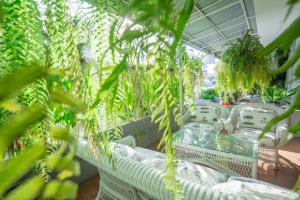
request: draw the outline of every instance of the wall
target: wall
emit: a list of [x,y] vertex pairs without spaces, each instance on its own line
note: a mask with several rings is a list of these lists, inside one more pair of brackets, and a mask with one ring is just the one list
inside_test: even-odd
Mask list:
[[285,22],[284,19],[288,10],[287,1],[287,0],[254,0],[255,14],[256,15],[257,27],[258,34],[260,38],[263,45],[267,45],[268,44],[273,40],[281,33],[285,30],[286,27],[291,24],[294,19],[300,15],[300,5],[299,3],[294,7],[292,12]]

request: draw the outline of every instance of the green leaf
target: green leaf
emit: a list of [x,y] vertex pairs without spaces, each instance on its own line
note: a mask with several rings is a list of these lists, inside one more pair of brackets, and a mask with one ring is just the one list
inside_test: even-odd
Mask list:
[[71,159],[73,158],[62,157],[54,156],[50,156],[47,161],[49,168],[49,169],[53,170],[56,169],[57,171],[61,171],[66,170],[71,172],[71,174],[76,176],[80,174],[80,166],[78,162],[73,160]]
[[289,58],[287,62],[283,63],[285,64],[283,65],[273,72],[274,77],[275,76],[286,71],[290,68],[299,60],[300,56],[300,46],[299,46],[296,51],[294,55],[290,58]]
[[57,181],[52,181],[46,185],[43,195],[43,199],[60,199],[58,200],[67,199],[72,199],[76,198],[77,193],[78,185],[69,181],[63,181],[65,182]]
[[5,198],[7,200],[17,200],[15,199],[29,200],[33,199],[36,197],[37,197],[41,190],[44,183],[43,179],[39,176],[35,176],[18,187],[8,194]]
[[46,72],[42,66],[35,64],[30,65],[32,66],[24,66],[19,70],[14,72],[10,75],[5,77],[0,80],[0,101],[4,99],[8,98],[16,94],[19,90],[23,88],[27,85],[35,81],[36,80],[46,76]]
[[179,42],[182,37],[183,31],[188,20],[192,12],[194,5],[194,0],[186,0],[185,3],[184,7],[180,13],[178,22],[175,33],[174,33],[175,38],[172,44],[171,48],[171,52],[170,54],[172,58],[174,56]]
[[1,137],[0,144],[0,160],[4,158],[3,157],[5,150],[12,142],[15,138],[15,137],[23,133],[26,128],[30,125],[34,124],[36,122],[41,120],[46,117],[46,113],[42,108],[38,106],[34,106],[20,113],[10,120],[0,128]]
[[65,128],[57,127],[52,127],[50,131],[50,133],[51,137],[57,139],[61,140],[70,141],[72,138],[69,133],[69,130]]
[[44,153],[46,149],[45,145],[41,144],[35,144],[34,146],[27,150],[25,150],[17,157],[13,159],[0,163],[0,175],[1,179],[0,184],[0,196],[14,183],[18,180],[30,170],[37,160],[41,158],[41,157]]
[[299,175],[296,183],[293,189],[295,191],[300,194],[300,177]]
[[81,112],[84,112],[86,108],[84,104],[76,97],[73,95],[69,93],[64,92],[64,90],[60,88],[56,87],[51,91],[51,95],[53,100],[62,104],[68,105],[75,108]]
[[0,5],[0,22],[4,21],[3,20],[3,16],[5,15],[5,12],[3,8],[3,3],[1,0]]
[[107,77],[97,94],[97,97],[92,106],[92,108],[96,107],[99,103],[100,101],[100,97],[102,93],[110,89],[111,87],[117,80],[120,74],[125,70],[127,62],[126,61],[128,56],[129,55],[125,54],[122,60],[114,69],[111,74]]

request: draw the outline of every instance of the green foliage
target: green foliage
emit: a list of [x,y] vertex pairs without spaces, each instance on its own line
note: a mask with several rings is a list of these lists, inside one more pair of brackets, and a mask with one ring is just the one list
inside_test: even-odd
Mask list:
[[201,98],[203,99],[212,100],[216,97],[218,96],[217,91],[213,88],[209,89],[207,89],[202,91],[201,94]]
[[234,92],[240,89],[244,91],[249,91],[257,84],[263,89],[267,88],[271,79],[271,61],[269,56],[265,55],[257,54],[264,48],[257,37],[251,35],[248,31],[243,38],[239,39],[234,43],[229,45],[229,46],[222,55],[221,61],[217,71],[217,86],[220,91],[225,91]]
[[201,59],[197,57],[194,57],[190,58],[185,51],[185,50],[182,46],[179,52],[180,57],[181,55],[180,69],[179,73],[181,74],[181,78],[183,87],[183,90],[184,104],[193,109],[194,107],[194,101],[196,97],[195,92],[195,88],[200,88],[200,86],[202,78],[202,66],[203,64]]
[[277,104],[284,103],[291,103],[288,100],[288,98],[295,94],[295,91],[288,91],[288,90],[284,88],[280,88],[276,86],[272,86],[274,87],[270,87],[265,90],[262,95],[266,102],[267,101],[269,103],[279,103]]
[[[78,164],[72,160],[74,153],[74,147],[69,146],[70,149],[66,155],[62,154],[66,151],[67,144],[73,141],[67,130],[63,131],[57,129],[53,131],[51,139],[60,141],[60,146],[59,150],[49,156],[46,152],[49,147],[48,146],[47,141],[37,140],[32,146],[18,154],[13,158],[3,161],[5,152],[13,141],[20,135],[24,134],[31,125],[40,121],[47,116],[46,112],[48,111],[37,105],[35,105],[20,112],[14,113],[16,114],[0,127],[1,131],[0,146],[0,157],[2,161],[0,164],[0,174],[1,178],[0,187],[0,197],[7,199],[33,199],[39,196],[49,193],[47,189],[55,182],[45,183],[40,176],[35,176],[19,186],[15,189],[8,192],[12,185],[32,169],[37,162],[42,159],[50,160],[54,155],[60,161],[59,165],[54,162],[48,162],[47,167],[52,170],[58,172],[57,178],[64,184],[64,179],[70,176],[79,174]],[[41,74],[30,81],[15,83],[12,81],[22,79],[25,73],[28,69],[20,66],[20,71],[16,71],[1,79],[0,82],[6,80],[16,85],[14,91],[8,94],[2,96],[1,101],[11,101],[8,99],[12,98],[11,94],[17,95],[26,85],[35,81],[39,78],[46,78],[47,74],[38,72],[44,72],[45,68],[38,66],[32,68],[32,74]],[[59,192],[67,194],[66,195],[59,199],[66,199],[73,198],[76,193],[77,186],[73,183],[69,183],[65,183],[73,186],[71,187],[61,188]],[[61,102],[70,102],[67,93],[57,98],[55,98]],[[81,107],[76,104],[78,110]],[[60,162],[63,160],[68,162]],[[72,101],[75,101],[74,96]],[[71,106],[76,105],[71,103]],[[27,189],[31,186],[30,190]]]
[[[109,74],[105,79],[97,94],[94,104],[96,104],[107,97],[110,93],[110,102],[118,102],[124,95],[124,89],[120,89],[123,85],[132,87],[121,78],[132,65],[135,75],[142,73],[140,61],[140,58],[145,55],[148,63],[147,67],[152,78],[151,84],[145,87],[145,91],[153,90],[157,97],[153,103],[152,117],[154,121],[160,123],[160,130],[164,130],[164,135],[161,141],[160,145],[164,145],[167,154],[166,183],[167,188],[175,192],[174,198],[180,198],[180,185],[175,178],[175,169],[176,165],[175,156],[175,152],[172,143],[171,114],[173,114],[178,118],[178,108],[177,110],[179,96],[178,89],[179,81],[178,70],[176,66],[176,59],[177,48],[182,37],[184,27],[192,11],[194,3],[193,0],[187,0],[182,2],[174,1],[147,0],[147,1],[132,0],[121,9],[122,16],[130,18],[131,22],[121,23],[115,22],[111,28],[109,39],[110,44],[108,49],[105,52],[102,58],[98,74],[102,74],[108,66],[102,65],[109,51],[112,53],[112,57],[118,62],[112,68]],[[131,101],[141,105],[141,93],[138,93],[133,100],[133,95],[128,97]],[[118,107],[113,103],[110,109],[115,112]],[[142,91],[143,83],[140,88],[134,86],[134,91]],[[168,37],[173,35],[173,41]],[[116,30],[120,31],[116,35]],[[135,78],[131,80],[137,81]]]
[[[70,128],[83,130],[96,157],[102,152],[111,160],[112,156],[109,147],[109,141],[120,137],[122,133],[121,126],[126,121],[151,114],[154,121],[160,123],[160,130],[165,133],[160,145],[164,146],[167,154],[166,182],[168,188],[175,192],[174,198],[179,198],[180,185],[175,178],[175,168],[177,164],[172,143],[171,116],[175,115],[178,120],[179,84],[180,79],[176,56],[182,59],[185,97],[194,98],[193,81],[200,79],[202,62],[197,58],[189,59],[185,53],[178,51],[184,28],[193,8],[194,0],[176,1],[139,1],[135,0],[126,5],[121,1],[97,1],[95,7],[89,6],[78,10],[74,16],[69,16],[66,1],[50,0],[40,2],[44,9],[39,10],[34,0],[5,0],[0,10],[0,15],[4,14],[0,21],[0,48],[2,53],[0,57],[0,82],[5,83],[0,85],[0,124],[7,136],[5,141],[1,139],[1,159],[5,151],[13,156],[5,163],[14,163],[0,168],[0,172],[13,169],[15,160],[22,159],[23,154],[34,149],[31,164],[26,168],[20,169],[20,176],[32,169],[39,169],[40,175],[34,177],[7,194],[8,187],[20,177],[8,181],[1,197],[13,199],[21,195],[26,199],[40,198],[61,199],[75,197],[77,187],[72,183],[63,181],[68,177],[79,174],[79,165],[73,161],[74,147],[68,144],[75,140],[69,133]],[[86,59],[82,53],[87,49],[91,52],[91,59]],[[50,170],[58,175],[52,180],[46,175]],[[128,17],[133,21],[127,21],[116,15],[121,12],[123,17]],[[53,124],[65,125],[67,129],[55,128]],[[41,151],[36,151],[36,145],[43,147]],[[25,190],[34,185],[30,192]],[[7,126],[13,133],[6,130]],[[31,68],[32,64],[38,68]]]

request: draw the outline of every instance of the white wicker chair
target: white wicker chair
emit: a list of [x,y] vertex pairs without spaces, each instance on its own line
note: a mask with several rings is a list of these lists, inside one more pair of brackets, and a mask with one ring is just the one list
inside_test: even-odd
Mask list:
[[[273,118],[283,113],[284,111],[283,109],[274,105],[270,104],[263,104],[256,103],[252,104],[245,104],[236,106],[231,112],[228,122],[233,125],[234,134],[240,137],[257,140],[263,129],[268,122]],[[284,143],[287,137],[288,133],[287,124],[287,120],[283,120],[275,125],[270,132],[266,133],[264,137],[259,142],[259,155],[260,159],[270,162],[275,163],[275,169],[278,169],[279,160],[278,155],[278,148],[280,144]]]
[[188,111],[184,116],[184,120],[185,126],[184,124],[182,128],[197,128],[202,130],[213,131],[214,127],[214,125],[219,119],[227,120],[229,115],[229,109],[216,103],[210,102],[202,102],[204,103],[200,103],[195,106],[195,111],[191,112],[192,111]]

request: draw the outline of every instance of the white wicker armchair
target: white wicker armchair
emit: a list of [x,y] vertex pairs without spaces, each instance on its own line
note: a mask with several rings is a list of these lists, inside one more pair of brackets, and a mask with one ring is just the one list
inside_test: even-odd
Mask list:
[[[270,120],[276,116],[281,114],[285,111],[281,108],[271,104],[263,104],[256,103],[252,104],[245,104],[236,106],[231,112],[228,122],[232,124],[234,132],[237,136],[250,139],[257,140],[263,129]],[[270,162],[275,163],[275,169],[278,169],[279,160],[278,155],[278,148],[280,144],[284,143],[287,137],[288,133],[287,124],[287,120],[283,120],[272,127],[271,131],[267,132],[263,138],[259,142],[259,153],[260,159]]]
[[209,131],[213,131],[214,127],[214,125],[218,120],[222,119],[227,120],[229,115],[229,109],[216,103],[210,102],[203,102],[205,103],[200,103],[195,106],[195,111],[191,112],[192,111],[188,111],[184,116],[184,121],[185,125],[181,128],[200,128],[198,129]]

